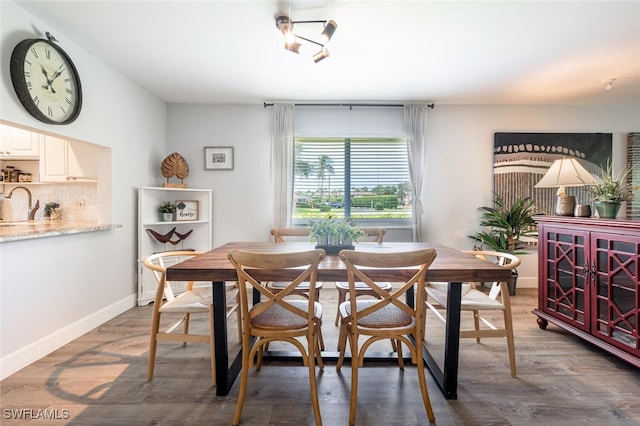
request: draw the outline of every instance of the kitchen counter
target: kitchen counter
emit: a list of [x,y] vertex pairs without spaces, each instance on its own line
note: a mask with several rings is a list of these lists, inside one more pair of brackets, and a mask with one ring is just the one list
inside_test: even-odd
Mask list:
[[102,224],[95,221],[59,221],[40,220],[34,221],[5,222],[0,221],[0,243],[4,243],[32,239],[51,237],[74,234],[109,230],[122,227],[122,225],[110,224]]

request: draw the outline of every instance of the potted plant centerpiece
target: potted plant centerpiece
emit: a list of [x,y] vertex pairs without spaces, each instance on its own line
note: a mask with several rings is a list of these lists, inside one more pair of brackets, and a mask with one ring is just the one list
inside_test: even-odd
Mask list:
[[[485,245],[496,251],[520,255],[527,253],[523,251],[527,238],[537,238],[537,230],[533,216],[537,214],[533,200],[527,197],[519,197],[509,206],[498,194],[494,194],[494,207],[479,207],[483,212],[480,225],[490,229],[476,233],[470,237],[481,244],[480,249]],[[513,269],[512,278],[509,284],[509,291],[511,295],[515,295],[515,290],[517,278],[517,270]]]
[[616,218],[622,202],[629,201],[632,197],[632,192],[633,188],[623,185],[623,182],[631,172],[632,168],[628,166],[617,174],[614,174],[612,164],[608,161],[606,166],[598,176],[599,184],[587,186],[588,190],[592,195],[595,207],[600,218]]
[[354,249],[353,243],[356,242],[366,236],[366,233],[349,221],[338,221],[333,218],[325,218],[315,221],[310,224],[310,237],[312,241],[316,242],[318,248],[324,248],[328,254],[336,254],[342,249]]
[[160,205],[158,209],[161,214],[164,221],[172,221],[176,210],[176,205],[170,202],[165,202]]

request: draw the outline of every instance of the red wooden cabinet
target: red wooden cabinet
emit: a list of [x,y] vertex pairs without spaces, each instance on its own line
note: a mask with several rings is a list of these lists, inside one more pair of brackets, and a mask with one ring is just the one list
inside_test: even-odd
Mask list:
[[534,310],[541,328],[545,329],[550,322],[588,341],[640,368],[640,338],[639,334],[640,310],[640,222],[623,220],[607,220],[592,218],[577,218],[554,216],[542,216],[536,218],[539,228],[539,278],[538,309]]

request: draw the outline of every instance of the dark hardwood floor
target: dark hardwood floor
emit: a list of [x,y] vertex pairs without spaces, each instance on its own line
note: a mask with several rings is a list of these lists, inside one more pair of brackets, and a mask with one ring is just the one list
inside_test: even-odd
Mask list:
[[[160,343],[157,357],[155,377],[150,383],[146,380],[148,337],[151,306],[132,309],[6,379],[0,383],[1,424],[78,425],[169,425],[195,424],[230,425],[235,408],[239,378],[228,396],[219,398],[210,382],[208,345]],[[515,322],[518,378],[510,377],[505,342],[501,339],[487,339],[480,345],[472,339],[462,340],[461,347],[458,400],[445,400],[430,376],[428,382],[437,425],[640,425],[640,371],[552,325],[541,331],[531,310],[536,306],[535,289],[519,289],[513,300]],[[252,372],[242,420],[242,425],[313,425],[313,416],[309,401],[307,369],[296,364],[272,362],[258,373]],[[421,400],[415,367],[407,366],[403,373],[394,363],[371,363],[361,369],[357,425],[407,425],[428,424]],[[339,374],[334,363],[329,363],[318,376],[320,401],[324,425],[347,425],[349,403],[350,369],[347,364]],[[328,348],[335,346],[336,330],[333,323],[336,294],[332,289],[323,289],[322,298],[325,309],[323,330]],[[434,318],[428,317],[427,341],[436,350],[442,337],[442,325]],[[52,416],[58,419],[43,419],[38,417]]]

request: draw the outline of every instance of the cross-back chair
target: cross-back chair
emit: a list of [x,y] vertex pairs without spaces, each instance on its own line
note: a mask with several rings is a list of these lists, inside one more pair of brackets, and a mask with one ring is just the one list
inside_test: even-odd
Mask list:
[[[316,424],[321,426],[321,417],[317,390],[315,366],[317,361],[320,369],[324,368],[318,344],[322,313],[322,307],[315,297],[316,292],[310,292],[308,299],[296,299],[285,297],[295,290],[300,283],[307,281],[314,285],[316,278],[318,265],[325,256],[324,250],[318,249],[300,252],[278,253],[252,252],[232,249],[227,255],[237,272],[240,288],[251,287],[260,292],[262,300],[250,308],[247,292],[240,292],[240,302],[243,320],[241,381],[233,425],[239,425],[247,390],[249,369],[255,364],[256,370],[260,370],[262,363],[262,350],[272,341],[281,341],[291,343],[300,351],[304,365],[308,367],[311,398]],[[262,285],[261,281],[254,276],[264,269],[272,270],[291,269],[294,277],[281,291],[276,292]],[[300,338],[306,338],[305,346]]]
[[[310,241],[310,232],[309,228],[303,227],[275,227],[277,228],[272,228],[270,232],[274,239],[274,242],[279,243],[290,241]],[[308,298],[310,286],[309,282],[301,282],[290,295],[296,295]],[[267,286],[274,292],[278,292],[288,285],[288,283],[275,281],[277,282],[267,282]],[[318,302],[320,298],[320,291],[323,287],[323,283],[319,281],[316,281],[314,286],[316,294],[315,297]],[[319,339],[321,350],[325,350],[324,339],[320,330]]]
[[[372,238],[372,241],[381,244],[387,231],[383,228],[360,228],[367,236]],[[345,301],[349,291],[349,284],[346,282],[336,282],[335,286],[338,293],[338,306]],[[377,297],[377,294],[373,291],[365,284],[361,282],[356,282],[356,297],[364,296]],[[378,285],[388,291],[390,291],[392,287],[391,283],[387,282],[385,283],[378,283]],[[335,325],[338,326],[340,317],[339,310],[336,310]]]
[[[341,318],[340,337],[340,353],[336,367],[339,372],[344,361],[346,345],[349,344],[351,355],[351,389],[349,425],[355,425],[358,387],[358,369],[362,367],[366,350],[375,342],[386,339],[396,341],[398,360],[400,368],[404,368],[402,350],[403,344],[410,350],[412,362],[416,365],[424,406],[430,422],[435,421],[427,389],[422,349],[422,343],[424,339],[424,303],[423,299],[426,271],[437,256],[434,248],[399,253],[363,252],[351,250],[341,250],[340,257],[347,267],[350,298],[339,306]],[[412,277],[391,291],[387,291],[371,278],[371,274],[378,268],[399,268],[415,268],[416,272]],[[356,282],[366,283],[379,298],[373,299],[360,299],[356,297]],[[410,307],[403,300],[407,291],[412,291],[417,286],[415,307]],[[366,338],[359,348],[359,337]],[[406,336],[413,335],[413,341]]]
[[[310,231],[308,228],[298,227],[287,228],[281,227],[283,228],[273,228],[270,232],[274,238],[274,242],[279,243],[294,240],[303,240],[303,236],[305,241],[310,241],[309,235]],[[304,297],[308,297],[309,287],[310,289],[308,281],[300,284],[298,288],[293,293]],[[270,287],[273,291],[281,291],[282,287],[287,285],[287,283],[275,282],[268,282],[266,286]],[[316,296],[316,300],[319,300],[320,292],[323,286],[323,282],[316,282],[315,286]]]
[[[205,286],[194,286],[193,280],[187,283],[185,291],[176,294],[170,282],[166,280],[166,268],[183,261],[201,254],[201,252],[193,251],[171,251],[153,254],[143,259],[143,265],[152,271],[158,283],[154,299],[150,339],[148,370],[148,381],[153,379],[158,341],[164,341],[183,342],[184,346],[188,342],[209,343],[211,354],[212,382],[215,386],[215,355],[214,348],[212,290],[210,283]],[[241,338],[241,321],[239,303],[239,292],[236,283],[227,283],[227,318],[235,312],[237,314],[238,338]],[[190,334],[189,329],[191,316],[195,314],[207,314],[209,321],[209,334]],[[165,314],[169,316],[182,315],[179,319],[165,329],[160,330],[162,319]]]
[[[507,282],[493,282],[490,288],[488,294],[478,289],[478,283],[462,284],[469,287],[464,289],[461,301],[461,311],[473,312],[474,330],[460,330],[460,338],[475,338],[478,344],[484,338],[495,337],[506,338],[511,375],[516,378],[516,362],[510,296]],[[425,303],[428,308],[435,313],[436,317],[446,323],[446,320],[441,311],[446,309],[447,303],[447,283],[430,283],[426,288],[427,295]],[[486,261],[492,262],[512,270],[519,266],[521,261],[518,257],[512,254],[492,251],[479,251],[475,250],[463,252]],[[481,315],[481,311],[503,311],[503,326],[499,327]],[[481,322],[485,327],[481,328]]]

